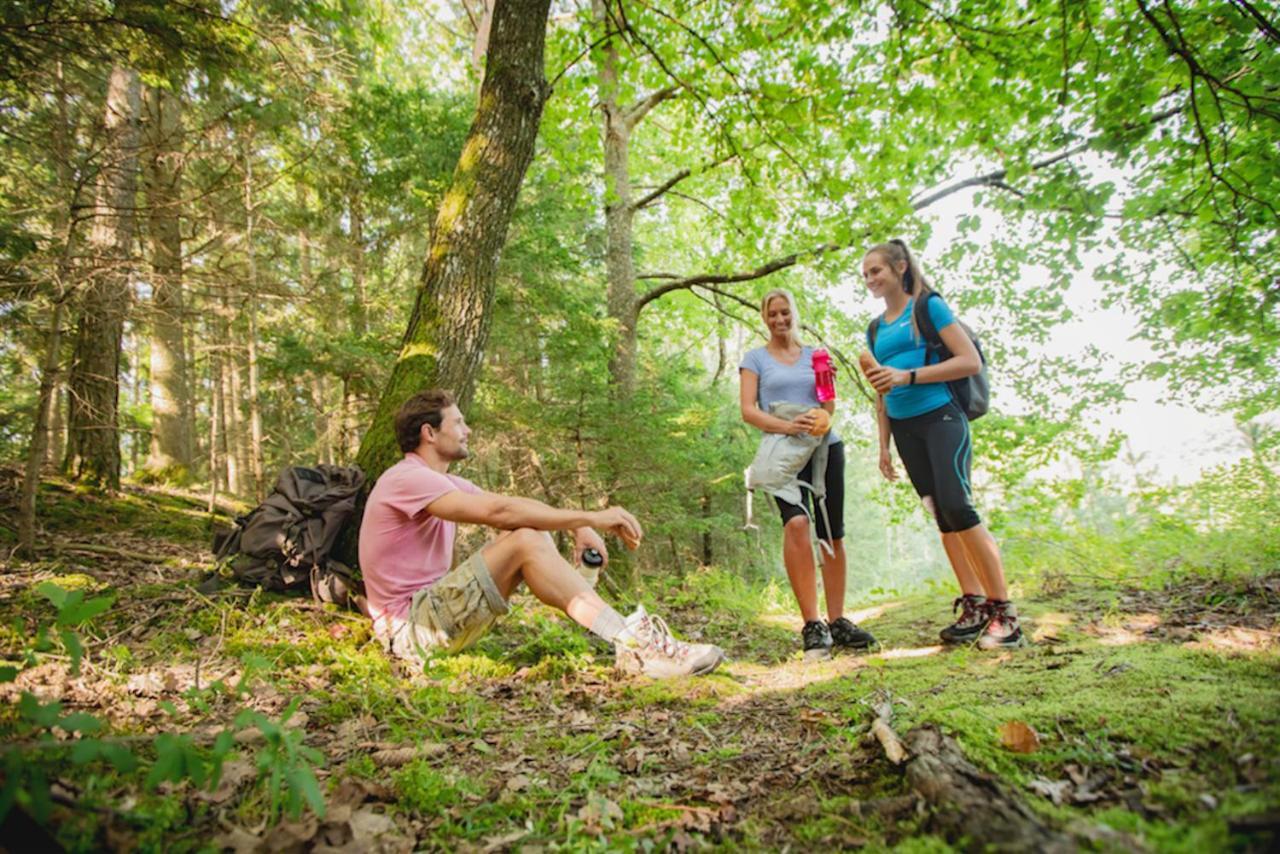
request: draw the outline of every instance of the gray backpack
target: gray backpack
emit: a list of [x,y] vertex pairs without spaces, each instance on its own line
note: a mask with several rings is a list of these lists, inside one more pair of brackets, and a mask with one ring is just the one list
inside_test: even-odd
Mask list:
[[239,583],[281,593],[309,588],[315,600],[346,605],[359,586],[351,569],[330,555],[345,525],[353,514],[366,477],[360,467],[344,467],[322,464],[313,467],[295,466],[282,471],[270,496],[254,510],[236,519],[234,529],[215,538],[213,546],[218,567],[228,567]]

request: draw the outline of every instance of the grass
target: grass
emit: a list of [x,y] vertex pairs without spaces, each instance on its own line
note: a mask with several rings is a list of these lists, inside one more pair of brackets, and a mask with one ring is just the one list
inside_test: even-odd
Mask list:
[[[331,804],[353,783],[420,849],[544,847],[580,850],[648,850],[670,846],[761,849],[816,846],[935,852],[964,842],[940,838],[909,798],[907,783],[868,736],[872,701],[889,699],[898,733],[929,723],[952,735],[977,767],[996,775],[1046,819],[1088,845],[1177,851],[1265,846],[1268,837],[1230,830],[1231,819],[1275,810],[1280,803],[1280,655],[1271,575],[1174,577],[1172,586],[1134,591],[1124,585],[1017,579],[1020,607],[1038,641],[1028,649],[995,654],[938,647],[935,632],[949,615],[950,590],[886,591],[855,605],[857,619],[883,643],[871,654],[806,665],[797,656],[798,621],[784,586],[753,586],[728,571],[699,570],[657,580],[638,597],[683,635],[715,639],[727,646],[732,662],[709,678],[657,682],[616,678],[607,649],[562,616],[521,596],[501,626],[465,655],[433,658],[419,673],[386,659],[362,619],[285,596],[227,594],[207,600],[194,592],[206,526],[181,501],[140,492],[109,501],[51,488],[51,538],[128,531],[127,552],[154,553],[153,560],[99,554],[9,564],[0,589],[0,640],[6,660],[16,661],[54,611],[32,589],[41,580],[118,597],[112,609],[81,630],[89,653],[82,676],[70,679],[55,643],[17,685],[101,718],[117,735],[226,726],[243,707],[276,716],[297,699],[307,743],[326,756],[316,773]],[[49,818],[63,846],[89,851],[123,839],[142,850],[202,850],[229,826],[258,827],[274,809],[263,782],[250,776],[224,799],[213,801],[189,784],[150,788],[143,781],[151,759],[144,745],[138,772],[25,756],[72,786],[80,807],[56,807]],[[33,737],[15,710],[16,686],[1,684],[0,730],[9,742]],[[1039,734],[1039,748],[1024,755],[1002,745],[1000,726],[1024,722]],[[440,745],[405,762],[384,764],[380,750]],[[1068,787],[1061,804],[1043,794],[1055,785]],[[258,748],[240,746],[239,761],[254,762]]]

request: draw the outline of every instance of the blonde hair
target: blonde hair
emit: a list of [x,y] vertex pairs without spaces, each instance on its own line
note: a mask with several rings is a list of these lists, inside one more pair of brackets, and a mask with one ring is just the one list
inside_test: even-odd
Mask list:
[[801,344],[798,332],[800,325],[800,318],[796,302],[792,294],[785,289],[775,288],[766,293],[762,299],[760,312],[763,321],[768,325],[768,311],[770,302],[774,299],[780,297],[786,300],[791,313],[792,323],[790,331],[790,343],[797,345]]
[[904,292],[914,298],[911,322],[914,337],[918,339],[922,336],[916,321],[914,305],[926,300],[933,289],[922,271],[916,258],[910,251],[904,241],[897,239],[874,245],[865,254],[878,254],[885,258],[896,271],[900,263],[906,262],[906,269],[901,275]]

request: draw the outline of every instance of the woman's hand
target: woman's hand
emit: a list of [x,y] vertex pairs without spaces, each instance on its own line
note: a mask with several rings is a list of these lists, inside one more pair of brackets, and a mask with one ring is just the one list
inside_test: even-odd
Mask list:
[[869,381],[878,393],[885,394],[895,387],[906,385],[910,382],[910,372],[880,365],[869,370],[866,375]]
[[893,482],[897,480],[897,473],[892,460],[890,449],[886,446],[881,448],[879,454],[879,467],[880,471],[887,481]]
[[789,423],[786,433],[789,435],[800,435],[808,433],[814,426],[816,422],[816,418],[811,411],[806,411],[797,417]]

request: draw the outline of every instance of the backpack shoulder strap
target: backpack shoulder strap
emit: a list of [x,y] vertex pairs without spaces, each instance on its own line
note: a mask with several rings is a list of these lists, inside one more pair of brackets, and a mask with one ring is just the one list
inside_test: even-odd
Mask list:
[[872,316],[872,318],[868,325],[866,334],[870,350],[874,353],[874,349],[878,331],[879,322],[883,315]]
[[922,336],[931,347],[935,349],[943,347],[944,345],[928,311],[928,303],[930,299],[941,296],[935,291],[930,291],[925,300],[915,302],[913,309],[917,326]]

